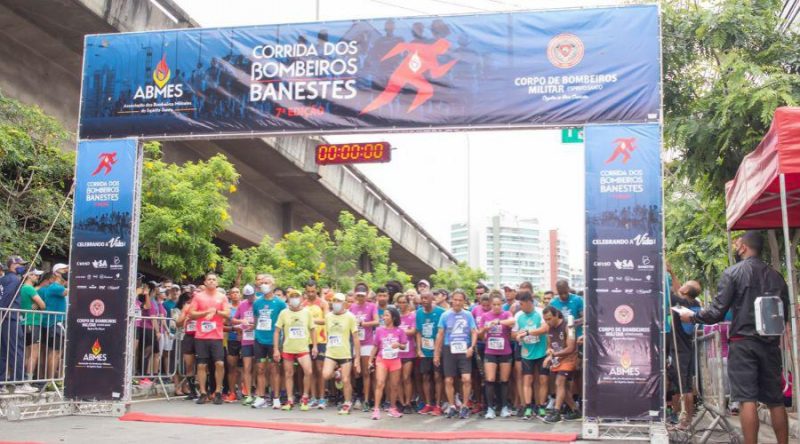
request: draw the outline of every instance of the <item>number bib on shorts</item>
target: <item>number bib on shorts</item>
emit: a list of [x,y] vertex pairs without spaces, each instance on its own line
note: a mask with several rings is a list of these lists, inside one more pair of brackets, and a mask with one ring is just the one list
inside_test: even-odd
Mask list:
[[361,327],[358,327],[358,337],[360,341],[362,341],[364,340],[366,336],[366,332],[365,328]]
[[217,325],[215,321],[202,321],[200,327],[200,331],[203,333],[209,333],[217,329]]
[[391,347],[384,347],[382,350],[382,357],[385,359],[394,359],[398,357],[398,349],[395,349]]
[[196,320],[190,320],[186,325],[186,332],[196,332],[196,324],[197,324]]
[[492,350],[504,350],[505,346],[505,340],[506,339],[502,338],[492,337],[494,338],[488,338],[487,347]]
[[329,335],[328,337],[328,341],[327,343],[329,347],[334,347],[341,346],[342,344],[342,339],[340,335]]
[[306,338],[306,328],[302,327],[290,327],[289,330],[289,335],[288,335],[290,339],[302,339]]
[[272,330],[272,321],[271,317],[267,314],[263,314],[259,316],[256,328],[257,330],[266,331]]
[[453,341],[450,345],[450,349],[452,354],[465,354],[467,350],[468,346],[466,341]]
[[243,339],[249,341],[250,341],[254,340],[255,336],[255,331],[251,330],[247,331],[243,331],[242,336]]
[[434,341],[432,338],[422,338],[422,348],[428,350],[434,350],[435,346]]

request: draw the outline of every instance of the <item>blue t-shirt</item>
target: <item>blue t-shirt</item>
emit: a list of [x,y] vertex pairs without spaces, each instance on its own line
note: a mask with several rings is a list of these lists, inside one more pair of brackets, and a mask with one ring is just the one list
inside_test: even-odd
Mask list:
[[167,313],[167,316],[170,317],[172,316],[172,310],[176,308],[176,302],[170,299],[166,299],[162,304],[165,309]]
[[467,347],[471,347],[471,331],[477,328],[474,318],[470,312],[466,310],[462,310],[457,313],[451,309],[447,311],[440,317],[438,327],[445,329],[444,340],[444,345],[448,346],[455,342],[465,341]]
[[[231,330],[228,335],[228,340],[231,341],[237,341],[239,340],[235,328],[231,328]],[[234,318],[237,308],[232,305],[229,306],[230,310],[230,318],[231,320]],[[232,321],[231,321],[231,326],[232,324],[233,326]]]
[[[528,335],[522,338],[520,342],[523,348],[521,354],[524,359],[531,360],[539,359],[545,356],[547,351],[547,343],[546,334],[541,335]],[[520,311],[517,316],[517,330],[534,330],[540,328],[543,323],[543,319],[537,310],[533,310],[528,315],[524,311]]]
[[[44,300],[46,308],[46,311],[59,312],[65,313],[67,306],[67,299],[65,295],[66,290],[64,286],[58,283],[52,283],[44,289],[39,289],[44,291]],[[64,321],[65,317],[64,315],[46,315],[43,324],[51,326]]]
[[[563,301],[560,296],[557,295],[551,300],[550,305],[562,312],[565,320],[571,315],[575,319],[579,319],[583,317],[584,303],[583,298],[574,294],[569,294],[567,301]],[[581,337],[583,330],[581,325],[576,328],[576,337]]]
[[430,313],[425,312],[422,307],[418,308],[416,315],[416,330],[420,333],[422,340],[421,346],[424,356],[431,358],[433,357],[436,336],[438,332],[440,318],[444,314],[445,310],[437,306],[433,306]]
[[5,308],[20,309],[20,297],[15,297],[18,287],[22,284],[21,277],[15,273],[9,272],[0,277],[0,307]]
[[256,325],[255,334],[255,340],[263,345],[273,345],[273,341],[274,327],[277,321],[280,312],[287,308],[286,304],[278,298],[274,297],[268,300],[263,297],[258,297],[253,304],[253,314],[255,318]]

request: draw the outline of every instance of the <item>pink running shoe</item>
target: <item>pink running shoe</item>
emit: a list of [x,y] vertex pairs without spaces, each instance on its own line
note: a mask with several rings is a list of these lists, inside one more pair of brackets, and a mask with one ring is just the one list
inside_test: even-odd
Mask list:
[[373,414],[371,418],[373,420],[379,420],[381,416],[379,407],[377,407],[373,410]]
[[390,407],[388,414],[390,417],[399,418],[403,416],[403,415],[395,406],[391,406],[393,407]]

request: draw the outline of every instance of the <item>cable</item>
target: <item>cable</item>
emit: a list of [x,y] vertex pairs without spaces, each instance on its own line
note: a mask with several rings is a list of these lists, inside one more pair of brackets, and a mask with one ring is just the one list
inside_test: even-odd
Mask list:
[[[74,181],[58,212],[50,226],[44,238],[38,248],[32,260],[28,261],[30,268],[35,262],[47,241],[54,227],[61,215],[71,195],[73,195],[75,187],[75,183]],[[9,309],[16,299],[24,283],[21,281],[8,305]],[[0,315],[0,325],[2,325],[5,320],[12,311],[7,311],[4,316],[2,312]]]

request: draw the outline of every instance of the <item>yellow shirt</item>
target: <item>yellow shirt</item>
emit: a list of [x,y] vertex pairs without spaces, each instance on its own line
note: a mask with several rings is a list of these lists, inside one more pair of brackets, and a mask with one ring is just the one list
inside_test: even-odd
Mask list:
[[311,335],[314,329],[314,326],[311,314],[308,309],[304,308],[298,311],[293,311],[290,309],[284,309],[279,315],[276,324],[276,328],[281,329],[284,337],[283,346],[282,351],[286,353],[307,353],[309,350],[309,344],[311,344]]
[[[325,313],[322,307],[325,303],[318,296],[312,304],[305,300],[304,306],[311,314],[311,315],[314,320],[324,320]],[[320,344],[327,344],[327,339],[326,330],[324,325],[316,325],[317,343]]]
[[326,315],[326,325],[328,337],[326,352],[326,357],[333,359],[352,359],[351,344],[351,336],[358,334],[358,322],[355,316],[347,310],[342,314],[338,315],[331,312]]

